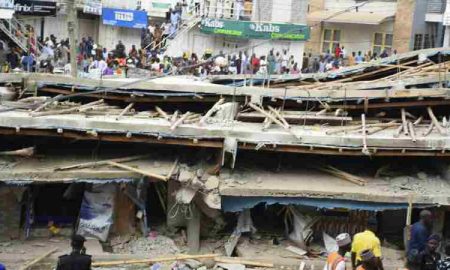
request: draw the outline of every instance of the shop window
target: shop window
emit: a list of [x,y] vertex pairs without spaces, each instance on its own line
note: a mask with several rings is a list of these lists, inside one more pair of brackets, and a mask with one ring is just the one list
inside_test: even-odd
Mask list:
[[414,39],[414,45],[413,50],[418,50],[422,49],[423,37],[423,35],[421,34],[415,34]]
[[389,51],[392,49],[393,39],[393,35],[388,33],[375,33],[374,36],[372,50],[373,52],[378,54],[379,55],[385,50]]
[[322,52],[325,53],[329,52],[333,53],[336,47],[338,47],[341,39],[341,30],[331,29],[325,29],[323,33]]

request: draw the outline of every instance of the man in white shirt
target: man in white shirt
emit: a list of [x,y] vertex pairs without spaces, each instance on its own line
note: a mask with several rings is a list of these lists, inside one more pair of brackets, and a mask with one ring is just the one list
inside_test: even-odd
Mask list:
[[343,234],[339,234],[336,238],[336,240],[338,247],[338,251],[334,252],[331,252],[328,256],[327,261],[323,269],[324,270],[346,270],[346,264],[345,257],[346,253],[350,251],[351,249],[351,238],[349,234],[347,233],[341,233]]

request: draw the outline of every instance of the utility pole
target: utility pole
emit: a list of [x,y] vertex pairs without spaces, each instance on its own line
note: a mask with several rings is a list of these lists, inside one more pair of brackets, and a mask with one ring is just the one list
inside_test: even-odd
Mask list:
[[69,36],[70,48],[70,56],[71,72],[71,76],[73,77],[77,77],[78,70],[77,65],[77,53],[76,51],[77,45],[78,29],[77,10],[75,2],[77,0],[67,0],[67,20]]

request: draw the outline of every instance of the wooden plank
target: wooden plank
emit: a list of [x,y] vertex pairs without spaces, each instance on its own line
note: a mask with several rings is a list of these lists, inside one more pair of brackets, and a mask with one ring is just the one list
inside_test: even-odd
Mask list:
[[141,174],[148,177],[153,178],[164,181],[166,181],[169,179],[165,176],[164,176],[157,174],[152,173],[145,171],[129,166],[112,161],[108,161],[107,164],[108,164],[115,167],[130,171]]
[[199,124],[199,125],[203,125],[209,117],[213,116],[211,115],[213,114],[219,110],[221,104],[222,105],[225,101],[224,97],[223,99],[222,97],[218,102],[216,102],[210,110],[208,110],[206,114],[200,119]]
[[25,270],[30,269],[30,268],[38,263],[49,256],[54,253],[59,249],[55,248],[37,257],[31,261],[27,263],[18,269],[23,270]]
[[55,168],[54,171],[61,171],[66,170],[77,169],[90,168],[98,166],[107,165],[110,161],[120,163],[143,159],[152,156],[148,154],[146,155],[139,155],[127,157],[113,159],[98,161],[82,163],[73,165]]
[[187,255],[181,254],[183,255],[177,255],[165,257],[160,257],[151,259],[133,260],[121,260],[113,261],[93,262],[92,265],[93,267],[97,267],[116,266],[120,265],[143,264],[151,264],[161,262],[167,262],[183,260],[192,259],[210,259],[219,256],[219,254],[215,254],[193,255]]
[[446,131],[441,125],[434,114],[432,109],[430,108],[432,107],[428,107],[427,110],[430,117],[434,125],[437,129],[441,135],[446,135],[447,132]]

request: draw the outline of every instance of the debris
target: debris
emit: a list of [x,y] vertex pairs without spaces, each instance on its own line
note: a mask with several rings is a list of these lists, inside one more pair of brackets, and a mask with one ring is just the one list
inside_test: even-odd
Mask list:
[[205,183],[205,187],[207,190],[211,190],[216,189],[219,187],[220,181],[218,177],[214,176],[210,176]]
[[222,105],[225,101],[224,97],[223,99],[222,97],[220,100],[216,102],[210,110],[208,110],[206,114],[200,119],[199,124],[202,125],[205,123],[208,118],[212,116],[212,114],[213,114],[219,110],[221,103]]
[[292,246],[288,246],[287,248],[286,246],[286,250],[287,250],[296,254],[300,256],[303,256],[307,254],[307,251],[304,250],[300,248]]
[[446,131],[441,125],[434,114],[432,109],[430,108],[432,107],[428,107],[427,110],[430,117],[432,121],[432,122],[437,129],[441,135],[446,135],[447,132]]
[[55,248],[51,250],[38,257],[27,263],[19,269],[21,270],[25,270],[30,269],[30,268],[38,263],[49,256],[54,253],[59,249]]
[[324,243],[324,245],[328,254],[333,253],[331,252],[335,252],[338,250],[338,246],[336,240],[332,237],[327,234],[328,233],[323,232],[322,234]]
[[124,109],[119,115],[116,119],[116,120],[120,120],[120,118],[122,118],[125,114],[131,110],[134,105],[134,103],[131,103],[126,107]]

